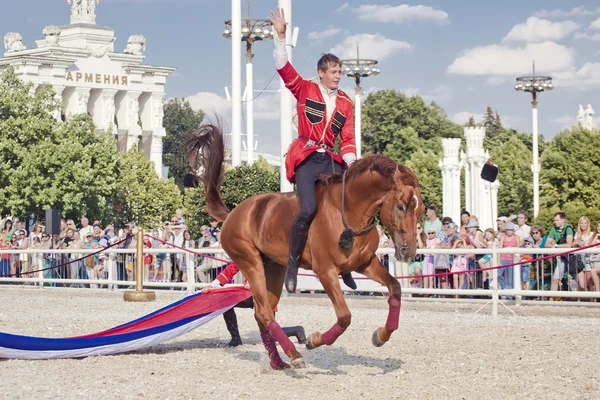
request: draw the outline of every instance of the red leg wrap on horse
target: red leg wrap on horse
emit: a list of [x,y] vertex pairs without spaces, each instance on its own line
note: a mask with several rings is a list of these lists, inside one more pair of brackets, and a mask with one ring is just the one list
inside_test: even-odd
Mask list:
[[268,332],[261,332],[261,338],[265,348],[266,348],[270,361],[271,367],[275,369],[279,369],[284,363],[280,356],[278,351],[276,345],[275,341],[272,335]]
[[289,353],[295,349],[295,347],[291,341],[276,321],[272,321],[267,328],[269,332],[273,337],[281,346],[285,354],[289,356]]
[[322,343],[326,345],[331,345],[335,342],[337,338],[343,334],[345,332],[346,328],[342,328],[337,322],[332,328],[323,334],[322,333],[321,339],[322,337]]
[[386,324],[385,326],[387,330],[393,331],[397,330],[399,325],[400,309],[401,301],[399,296],[391,296],[388,300],[389,308],[389,312]]

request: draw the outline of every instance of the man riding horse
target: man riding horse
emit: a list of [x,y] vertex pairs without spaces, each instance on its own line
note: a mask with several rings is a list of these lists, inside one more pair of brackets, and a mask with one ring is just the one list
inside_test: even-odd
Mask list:
[[[293,293],[296,289],[298,268],[301,262],[307,239],[309,228],[317,212],[317,204],[315,185],[319,174],[327,172],[336,172],[351,164],[357,159],[354,135],[354,126],[352,102],[346,93],[338,89],[341,73],[341,62],[334,54],[324,54],[317,63],[319,79],[315,81],[303,80],[288,60],[286,48],[286,23],[283,9],[277,8],[277,17],[272,11],[270,20],[276,32],[274,56],[276,69],[287,87],[297,100],[298,130],[299,136],[292,143],[287,153],[285,163],[288,181],[296,184],[300,207],[300,212],[294,220],[292,226],[285,284],[286,290]],[[354,289],[356,285],[350,274],[344,274],[343,278],[346,285]],[[338,134],[341,138],[341,156],[337,154],[333,148]]]

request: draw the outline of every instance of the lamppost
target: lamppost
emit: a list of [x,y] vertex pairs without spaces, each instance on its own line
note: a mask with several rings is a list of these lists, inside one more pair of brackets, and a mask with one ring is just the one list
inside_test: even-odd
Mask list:
[[552,90],[554,87],[552,83],[552,78],[547,76],[535,76],[535,61],[533,64],[533,75],[518,77],[516,80],[515,90],[531,93],[532,97],[533,140],[533,163],[532,167],[533,177],[533,197],[534,219],[539,215],[539,179],[540,167],[538,159],[538,128],[537,93]]
[[356,59],[351,59],[341,60],[342,64],[342,72],[344,73],[349,77],[354,78],[356,84],[355,107],[355,135],[357,158],[361,158],[361,86],[360,86],[362,78],[378,75],[380,71],[378,67],[378,61],[373,59],[361,59],[359,56],[359,49],[357,44],[357,55]]
[[[271,25],[267,19],[254,19],[248,18],[241,19],[241,41],[246,43],[246,88],[247,128],[247,153],[248,151],[247,163],[252,164],[254,160],[253,157],[254,145],[253,122],[253,101],[254,97],[253,80],[253,65],[252,61],[254,56],[252,50],[254,43],[273,38]],[[229,20],[225,22],[225,29],[222,35],[227,39],[231,39],[233,30],[232,21]],[[250,15],[250,1],[248,1],[248,16]]]

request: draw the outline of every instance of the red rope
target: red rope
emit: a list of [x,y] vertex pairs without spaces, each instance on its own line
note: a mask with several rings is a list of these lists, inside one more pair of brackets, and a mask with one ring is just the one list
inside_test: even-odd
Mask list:
[[[74,260],[55,266],[37,270],[26,272],[20,273],[20,275],[26,275],[33,274],[39,272],[56,269],[82,260],[90,256],[93,256],[122,243],[129,239],[133,235],[130,235],[124,239],[111,245],[101,249],[98,251],[84,255],[84,256]],[[1,278],[15,277],[19,276],[19,274],[15,274],[11,275],[0,275]],[[81,249],[73,249],[72,253],[79,253],[76,251]],[[48,250],[47,248],[43,250]]]
[[184,248],[171,243],[165,241],[147,234],[144,234],[144,236],[158,241],[164,244],[166,244],[174,248],[181,250],[210,259],[223,262],[225,263],[229,263],[232,261],[217,258],[212,256],[207,255],[207,254],[194,251],[188,248]]
[[[401,276],[395,276],[396,279],[416,279],[428,277],[436,277],[460,274],[465,274],[485,271],[504,268],[531,263],[574,253],[594,247],[600,246],[600,242],[594,244],[570,250],[563,252],[541,257],[526,261],[522,261],[505,265],[494,266],[490,267],[457,272],[447,272],[432,274]],[[354,277],[355,280],[370,280],[370,278],[364,277]],[[317,275],[313,274],[298,274],[298,276],[304,276],[313,277]]]

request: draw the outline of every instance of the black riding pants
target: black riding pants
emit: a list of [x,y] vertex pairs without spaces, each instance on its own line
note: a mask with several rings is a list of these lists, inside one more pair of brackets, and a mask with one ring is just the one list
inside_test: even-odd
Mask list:
[[318,152],[314,152],[308,157],[296,168],[295,173],[297,190],[300,202],[300,211],[294,220],[292,225],[290,243],[290,256],[294,261],[300,258],[305,246],[307,240],[309,228],[317,212],[316,185],[318,174],[325,173],[337,172],[342,170],[342,166],[333,160],[327,153]]
[[240,338],[239,330],[236,313],[235,314],[234,308],[254,308],[254,303],[253,296],[237,304],[232,308],[226,311],[223,315],[227,328],[233,340],[239,340]]

